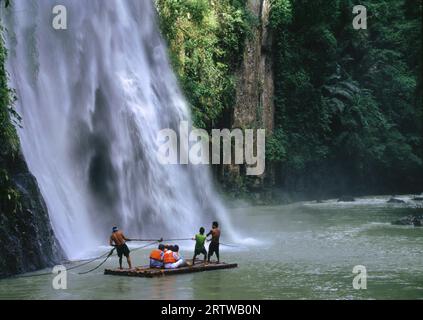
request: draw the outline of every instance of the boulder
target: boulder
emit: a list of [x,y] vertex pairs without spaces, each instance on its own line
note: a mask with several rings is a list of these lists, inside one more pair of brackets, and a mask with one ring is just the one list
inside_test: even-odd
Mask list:
[[412,225],[416,227],[421,227],[423,224],[423,216],[408,216],[392,222],[390,222],[394,225]]
[[402,204],[406,202],[403,200],[392,197],[387,201],[387,203],[396,204]]

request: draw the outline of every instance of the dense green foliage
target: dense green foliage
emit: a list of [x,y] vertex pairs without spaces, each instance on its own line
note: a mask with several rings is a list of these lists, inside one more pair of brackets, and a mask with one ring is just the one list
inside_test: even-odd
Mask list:
[[[313,189],[331,191],[335,193],[349,192],[353,193],[374,192],[423,191],[422,91],[421,70],[421,1],[376,0],[368,1],[334,0],[273,0],[270,23],[274,35],[276,134],[271,140],[270,159],[278,162],[278,182],[283,186],[301,184],[297,189],[313,194]],[[352,9],[355,4],[366,5],[368,12],[368,30],[354,30]]]
[[249,27],[253,20],[245,7],[246,0],[221,0],[217,1],[201,0],[156,0],[162,31],[168,43],[172,63],[180,81],[183,90],[191,106],[195,125],[204,128],[217,127],[222,120],[222,114],[233,106],[235,94],[235,85],[233,75],[235,69],[239,64],[242,56],[245,40],[249,32]]
[[[310,195],[324,195],[344,193],[393,192],[414,192],[423,190],[423,140],[421,21],[422,5],[419,0],[362,0],[272,0],[269,27],[273,35],[273,68],[275,88],[275,130],[273,136],[268,137],[266,152],[268,161],[274,164],[276,182],[286,190],[298,191]],[[231,125],[230,110],[234,102],[234,75],[241,61],[244,44],[249,32],[256,22],[246,10],[246,1],[224,0],[220,1],[198,0],[156,0],[162,29],[169,44],[171,59],[192,109],[196,126],[207,128]],[[353,7],[357,4],[366,5],[368,17],[368,30],[353,30]]]

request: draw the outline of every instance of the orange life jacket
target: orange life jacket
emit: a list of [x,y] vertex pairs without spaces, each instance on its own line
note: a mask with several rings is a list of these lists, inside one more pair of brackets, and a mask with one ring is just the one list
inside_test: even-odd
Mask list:
[[175,263],[176,261],[175,257],[174,256],[174,252],[170,250],[168,250],[164,253],[164,257],[163,260],[165,264]]
[[159,249],[153,249],[155,250],[151,251],[150,255],[150,259],[155,259],[153,260],[162,261],[163,259],[162,253],[163,255],[163,253],[164,252]]

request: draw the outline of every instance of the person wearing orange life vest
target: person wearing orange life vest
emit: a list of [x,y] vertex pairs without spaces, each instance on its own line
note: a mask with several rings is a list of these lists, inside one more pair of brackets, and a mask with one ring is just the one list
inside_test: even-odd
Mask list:
[[162,244],[160,244],[157,249],[152,250],[150,254],[150,268],[163,268],[164,264],[163,260],[165,251],[165,246]]
[[174,246],[170,246],[167,251],[164,252],[164,255],[163,260],[165,269],[175,269],[181,267],[188,265],[187,264],[183,258],[179,255],[179,247],[180,246],[176,245]]

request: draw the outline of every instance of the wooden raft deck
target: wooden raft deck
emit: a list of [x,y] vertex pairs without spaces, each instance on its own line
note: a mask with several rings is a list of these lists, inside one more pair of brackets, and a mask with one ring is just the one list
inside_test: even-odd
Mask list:
[[146,267],[137,267],[131,270],[125,269],[105,269],[103,273],[106,275],[127,276],[132,277],[145,277],[149,278],[165,276],[198,272],[217,270],[224,269],[237,268],[238,266],[236,263],[230,264],[222,262],[218,264],[212,262],[208,264],[201,263],[197,263],[192,266],[183,267],[175,269],[157,269]]

